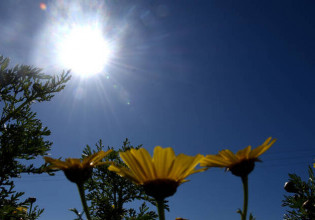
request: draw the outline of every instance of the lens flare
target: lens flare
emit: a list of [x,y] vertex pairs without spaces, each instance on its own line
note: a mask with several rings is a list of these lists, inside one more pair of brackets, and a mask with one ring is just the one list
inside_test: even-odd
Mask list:
[[47,5],[44,3],[40,3],[39,7],[40,7],[41,10],[46,10],[47,9]]

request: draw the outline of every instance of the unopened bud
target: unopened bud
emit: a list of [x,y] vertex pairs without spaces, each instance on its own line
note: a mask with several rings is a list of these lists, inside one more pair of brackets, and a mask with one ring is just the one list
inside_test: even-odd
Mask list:
[[27,200],[27,202],[34,203],[36,202],[36,198],[34,197],[29,197]]
[[296,188],[294,183],[290,181],[288,182],[286,182],[284,186],[284,188],[287,192],[292,193],[297,193],[298,192],[297,188]]

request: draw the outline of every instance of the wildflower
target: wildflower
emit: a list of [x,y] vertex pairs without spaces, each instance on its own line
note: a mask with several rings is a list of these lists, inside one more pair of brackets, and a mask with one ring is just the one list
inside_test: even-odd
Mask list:
[[248,204],[248,174],[253,171],[256,161],[260,161],[258,157],[266,151],[273,145],[276,140],[269,137],[263,144],[252,150],[250,145],[244,149],[239,151],[235,154],[229,150],[224,150],[220,151],[217,155],[208,155],[199,163],[203,167],[224,167],[235,175],[241,177],[243,185],[244,193],[244,199],[243,210],[239,210],[238,212],[241,216],[241,220],[246,220]]
[[63,170],[65,174],[69,181],[76,183],[80,196],[83,208],[85,213],[88,220],[91,220],[91,216],[90,216],[85,196],[84,186],[84,182],[92,176],[92,172],[94,167],[99,165],[108,164],[108,162],[101,162],[102,159],[109,154],[113,150],[109,150],[105,152],[104,151],[100,151],[83,159],[84,160],[73,158],[67,158],[64,162],[58,159],[54,159],[49,157],[44,157],[46,163],[52,164],[48,167],[53,170]]
[[109,150],[105,152],[104,151],[100,151],[83,159],[83,160],[75,158],[68,158],[63,161],[49,157],[44,157],[46,163],[50,163],[51,164],[48,168],[52,170],[63,170],[69,181],[76,183],[84,183],[87,179],[91,177],[93,168],[99,165],[105,164],[108,162],[100,162],[103,158],[109,154],[112,150]]
[[147,150],[142,148],[138,149],[132,149],[128,151],[120,153],[120,156],[129,168],[119,167],[115,165],[111,165],[108,169],[115,172],[120,175],[129,179],[138,184],[143,186],[146,193],[159,201],[163,200],[167,197],[171,196],[176,192],[177,188],[180,184],[188,181],[185,178],[194,173],[203,171],[204,169],[195,170],[195,168],[199,163],[203,156],[199,154],[195,156],[189,156],[182,154],[176,156],[172,148],[164,148],[157,146],[154,150],[153,159],[150,155]]
[[15,209],[19,212],[27,213],[27,208],[22,206],[20,206]]
[[182,154],[176,156],[172,148],[164,148],[157,146],[154,150],[153,159],[150,155],[147,150],[142,148],[138,149],[132,149],[128,151],[120,153],[120,156],[129,168],[119,167],[115,165],[111,165],[108,169],[118,174],[131,180],[137,184],[142,185],[146,194],[156,199],[158,212],[160,220],[165,220],[164,205],[164,199],[175,194],[178,186],[183,183],[189,181],[185,178],[194,173],[204,171],[206,168],[196,170],[195,168],[200,162],[203,156],[199,154],[195,156],[189,156]]
[[207,155],[200,163],[201,166],[206,167],[224,167],[231,171],[234,175],[238,176],[243,177],[247,176],[254,168],[256,161],[260,161],[258,157],[266,151],[273,145],[276,140],[269,137],[264,143],[255,149],[251,150],[251,146],[249,146],[244,149],[239,151],[235,154],[229,150],[224,150],[220,151],[217,155]]
[[17,207],[15,211],[13,211],[13,214],[19,216],[20,218],[18,219],[25,219],[21,217],[25,217],[25,216],[27,213],[27,208],[22,206],[18,206],[20,207]]

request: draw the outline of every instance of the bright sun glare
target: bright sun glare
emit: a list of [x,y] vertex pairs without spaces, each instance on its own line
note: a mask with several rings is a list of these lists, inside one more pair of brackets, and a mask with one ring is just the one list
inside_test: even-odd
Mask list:
[[98,28],[87,26],[80,26],[72,28],[68,32],[60,42],[58,46],[58,57],[60,61],[65,68],[72,69],[73,74],[79,74],[84,77],[86,77],[100,73],[104,68],[108,60],[111,53],[110,48],[103,36],[102,31]]

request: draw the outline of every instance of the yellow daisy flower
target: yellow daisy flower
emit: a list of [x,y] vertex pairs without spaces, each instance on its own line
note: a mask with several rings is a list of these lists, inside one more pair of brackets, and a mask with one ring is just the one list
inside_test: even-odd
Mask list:
[[206,169],[200,169],[196,170],[195,168],[199,163],[203,157],[203,156],[199,154],[195,156],[189,156],[182,154],[176,156],[172,148],[164,148],[157,146],[155,148],[153,158],[144,148],[136,149],[132,149],[128,151],[120,153],[120,156],[129,168],[119,167],[115,165],[111,165],[108,169],[118,174],[131,180],[137,184],[142,185],[146,193],[161,202],[165,198],[171,196],[176,192],[177,188],[180,184],[188,181],[185,178],[194,173],[203,171]]
[[51,164],[48,168],[52,170],[62,170],[70,181],[76,183],[84,183],[87,179],[91,177],[93,168],[98,165],[107,164],[107,162],[100,162],[103,158],[109,154],[112,150],[107,150],[109,151],[100,151],[83,159],[83,160],[75,158],[68,158],[63,161],[49,157],[44,157],[46,163],[50,163]]
[[20,206],[15,209],[19,212],[27,213],[27,208],[22,206]]
[[239,151],[235,154],[228,149],[220,151],[217,155],[206,155],[200,163],[201,167],[224,167],[231,171],[234,175],[243,177],[248,175],[253,169],[256,161],[260,161],[258,157],[266,151],[275,143],[276,139],[269,137],[263,144],[252,150],[250,145],[244,149]]

